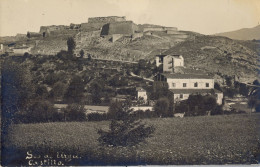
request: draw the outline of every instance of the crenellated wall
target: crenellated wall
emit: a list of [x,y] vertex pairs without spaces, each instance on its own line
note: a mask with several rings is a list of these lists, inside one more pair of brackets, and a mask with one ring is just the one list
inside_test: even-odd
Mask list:
[[108,23],[117,22],[126,21],[126,19],[123,15],[123,17],[115,16],[111,16],[107,17],[93,17],[88,19],[88,23],[99,23],[103,22],[104,23]]

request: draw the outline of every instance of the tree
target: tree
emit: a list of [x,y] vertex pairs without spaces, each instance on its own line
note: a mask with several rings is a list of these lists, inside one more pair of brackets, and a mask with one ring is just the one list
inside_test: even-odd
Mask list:
[[68,87],[67,91],[65,95],[65,97],[69,104],[70,103],[77,103],[81,102],[84,96],[84,91],[85,87],[84,82],[80,76],[77,75],[73,77]]
[[23,111],[27,109],[32,103],[35,97],[35,85],[34,85],[32,76],[29,68],[24,66],[9,59],[7,59],[3,62],[2,71],[1,69],[2,75],[1,86],[2,100],[3,124],[9,125],[7,124],[9,124],[13,121],[17,114],[17,112]]
[[84,50],[81,49],[80,52],[80,58],[83,58],[84,56]]
[[92,59],[90,54],[88,54],[88,61],[91,61]]
[[180,104],[184,106],[181,108],[186,108],[187,110],[185,111],[187,116],[193,116],[206,115],[208,111],[212,111],[216,109],[217,105],[215,97],[214,97],[210,95],[205,96],[199,95],[190,95],[188,99]]
[[38,85],[36,89],[36,97],[43,99],[45,99],[48,95],[49,94],[47,89],[46,86],[42,85]]
[[27,36],[26,34],[27,38],[31,38],[31,36],[29,32],[27,32]]
[[36,101],[32,106],[30,106],[29,110],[24,112],[20,114],[20,117],[23,117],[22,122],[29,123],[49,122],[57,121],[61,121],[62,119],[62,115],[59,113],[58,113],[53,104],[46,100],[38,100],[40,101]]
[[67,41],[68,52],[71,54],[73,54],[74,50],[76,46],[76,42],[75,42],[73,37],[69,37]]
[[215,82],[214,84],[214,88],[220,91],[222,91],[222,89],[219,83]]
[[116,118],[112,119],[109,128],[108,132],[99,128],[98,133],[101,136],[97,139],[102,145],[106,145],[106,146],[110,145],[115,146],[132,146],[144,141],[146,138],[151,136],[151,135],[155,130],[156,129],[152,126],[148,126],[143,123],[139,120],[135,120],[132,114],[130,114],[132,110],[130,110],[130,104],[128,100],[124,103],[119,103],[112,107],[111,105],[109,112],[114,112],[116,116]]
[[64,111],[65,121],[85,121],[86,119],[86,111],[84,107],[84,105],[75,104],[72,104],[68,105]]
[[158,99],[154,107],[154,111],[158,114],[156,115],[162,117],[168,116],[169,105],[169,101],[166,97],[162,97],[164,98],[160,98],[159,101]]
[[249,93],[248,98],[248,105],[251,109],[251,113],[253,110],[254,107],[257,113],[258,112],[260,111],[260,106],[259,102],[260,96],[260,82],[259,84],[258,80],[255,80],[253,83],[254,86]]
[[51,89],[50,95],[51,97],[57,100],[58,99],[62,99],[64,96],[67,90],[67,85],[60,81],[56,82],[53,86],[52,91]]
[[169,93],[170,93],[168,88],[168,84],[166,84],[162,82],[157,82],[155,83],[154,81],[153,88],[153,89],[150,96],[150,99],[154,100],[158,100],[158,99],[163,97],[167,97]]
[[101,85],[97,82],[93,82],[90,87],[91,91],[92,103],[95,104],[100,104],[101,102],[101,95],[102,89]]
[[232,85],[232,77],[231,76],[227,76],[225,77],[226,83],[226,85],[229,87],[233,86]]

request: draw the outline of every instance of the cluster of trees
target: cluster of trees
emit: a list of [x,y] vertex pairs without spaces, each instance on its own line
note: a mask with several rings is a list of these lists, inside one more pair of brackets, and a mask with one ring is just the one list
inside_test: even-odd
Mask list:
[[[64,95],[69,94],[69,97],[73,96],[73,102],[78,100],[77,97],[81,95],[84,89],[78,85],[80,79],[76,77],[69,85],[70,86],[67,90],[67,85],[61,81],[53,82],[48,82],[48,84],[53,86],[52,90],[49,93],[45,85],[38,84],[35,82],[30,70],[30,67],[23,63],[17,62],[11,59],[6,58],[1,69],[2,75],[1,92],[3,119],[3,125],[7,126],[13,123],[18,123],[22,122],[26,123],[39,122],[62,121],[67,120],[79,120],[86,119],[84,108],[75,107],[75,105],[70,106],[63,112],[58,112],[54,107],[53,98],[62,98]],[[68,116],[64,118],[64,113],[68,114]],[[77,119],[72,117],[77,114]]]
[[190,95],[188,99],[184,101],[180,102],[180,104],[176,106],[175,111],[177,113],[185,113],[186,116],[198,116],[210,114],[213,115],[222,114],[223,112],[222,107],[218,105],[217,105],[215,97],[214,97],[210,95],[205,96],[199,95]]
[[147,61],[143,59],[141,59],[138,61],[138,65],[135,67],[134,72],[137,75],[148,78],[152,76],[154,74],[158,72],[158,68],[157,68],[155,63],[151,63],[150,61]]

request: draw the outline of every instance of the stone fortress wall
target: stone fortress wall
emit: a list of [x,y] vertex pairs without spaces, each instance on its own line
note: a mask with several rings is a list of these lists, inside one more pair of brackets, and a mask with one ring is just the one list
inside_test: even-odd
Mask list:
[[107,35],[120,34],[129,35],[129,36],[133,34],[137,31],[138,31],[138,26],[131,21],[124,21],[120,22],[115,22],[106,24],[102,27],[101,36]]
[[61,25],[52,25],[50,26],[41,26],[40,29],[40,33],[46,32],[50,31],[48,32],[54,31],[58,31],[62,30],[69,29],[69,26]]
[[88,23],[102,23],[100,22],[104,23],[108,23],[117,22],[126,21],[126,20],[125,16],[121,17],[117,16],[111,16],[107,17],[96,17],[88,18]]
[[175,27],[144,27],[143,30],[143,32],[152,31],[177,31],[177,28]]
[[[71,23],[69,26],[63,25],[61,25],[41,26],[40,29],[38,37],[41,33],[42,37],[53,36],[61,34],[68,34],[74,31],[88,32],[101,30],[101,32],[100,36],[112,36],[116,34],[120,34],[124,36],[127,36],[132,37],[135,39],[141,37],[145,34],[146,36],[146,32],[153,32],[157,31],[180,36],[183,36],[183,34],[178,32],[177,28],[175,27],[166,27],[154,25],[144,24],[146,25],[138,25],[134,23],[132,22],[134,21],[127,21],[125,16],[120,17],[118,16],[110,16],[106,17],[94,17],[88,18],[88,22],[87,23],[75,24]],[[35,34],[31,33],[33,37]]]

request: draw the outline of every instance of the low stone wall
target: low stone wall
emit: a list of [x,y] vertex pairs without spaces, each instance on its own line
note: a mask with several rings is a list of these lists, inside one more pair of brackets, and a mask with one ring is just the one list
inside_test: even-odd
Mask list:
[[132,40],[137,39],[135,38],[140,38],[145,34],[141,33],[134,33],[132,36]]
[[177,35],[182,34],[180,35],[184,34],[179,32],[180,31],[172,30],[166,30],[166,33],[169,34],[176,34]]
[[143,27],[143,32],[152,31],[177,31],[177,28],[175,27],[145,27],[144,29]]

